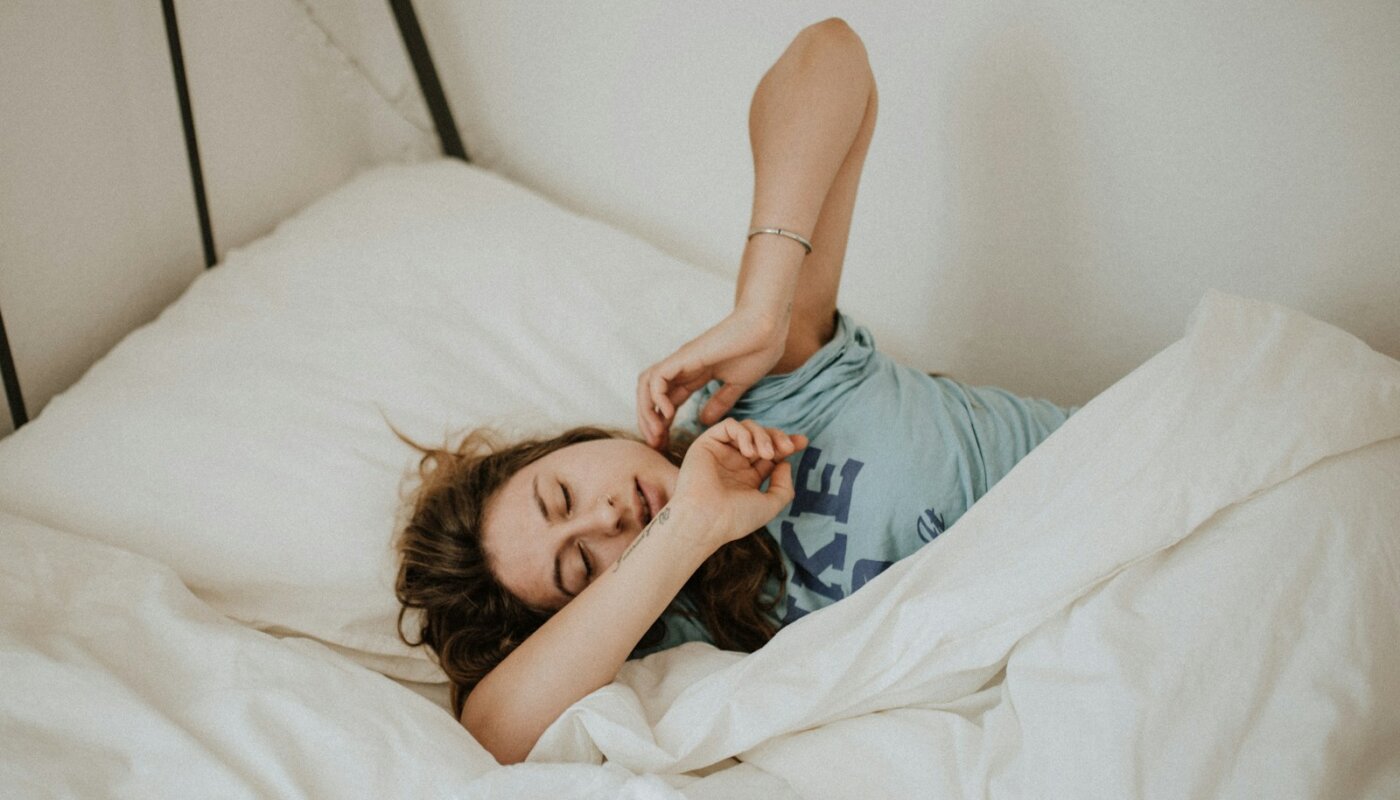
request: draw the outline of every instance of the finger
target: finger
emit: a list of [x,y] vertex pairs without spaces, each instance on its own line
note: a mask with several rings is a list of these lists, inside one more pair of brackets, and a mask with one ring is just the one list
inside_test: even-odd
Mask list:
[[650,440],[654,449],[663,451],[668,447],[670,426],[666,421],[654,416],[654,426],[652,435]]
[[757,454],[752,432],[740,422],[735,421],[732,427],[733,437],[738,448],[741,454],[752,461],[757,458]]
[[775,469],[776,465],[781,462],[765,459],[761,459],[752,463],[753,467],[760,477],[760,482],[768,479]]
[[700,415],[700,421],[704,424],[710,424],[724,417],[747,389],[748,385],[736,383],[726,383],[718,389],[706,404]]
[[[695,390],[699,386],[685,385],[672,385],[667,395],[673,406],[677,409],[677,414],[686,401],[693,395]],[[702,387],[707,380],[701,380],[698,385]]]
[[704,374],[706,370],[703,360],[686,356],[680,351],[671,357],[657,365],[657,371],[668,384],[688,384],[697,380],[699,376]]
[[659,427],[654,418],[653,406],[650,401],[648,389],[650,370],[646,370],[639,376],[636,389],[636,410],[638,429],[649,445],[656,447]]
[[780,429],[774,428],[768,428],[767,431],[774,444],[775,449],[777,453],[785,456],[794,452],[796,448],[790,436]]
[[649,382],[651,404],[656,408],[658,417],[669,422],[674,412],[674,406],[667,397],[668,380],[659,372],[652,376]]
[[791,502],[795,496],[791,465],[787,460],[778,463],[770,475],[767,495],[778,505],[785,505]]
[[681,383],[686,390],[692,393],[702,387],[710,381],[710,375],[706,371],[702,371],[691,378]]
[[754,440],[756,450],[762,458],[771,460],[775,459],[774,444],[768,431],[765,427],[752,420],[745,420],[741,423],[749,430]]
[[675,407],[679,408],[691,394],[692,390],[683,385],[673,385],[669,389],[667,393],[667,398]]
[[743,456],[751,461],[755,459],[752,442],[752,436],[739,421],[731,418],[726,418],[721,420],[708,430],[719,441],[728,443]]

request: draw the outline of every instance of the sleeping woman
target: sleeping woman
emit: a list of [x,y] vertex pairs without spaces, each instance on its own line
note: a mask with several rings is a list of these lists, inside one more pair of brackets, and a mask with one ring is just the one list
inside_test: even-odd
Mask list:
[[453,685],[453,703],[465,728],[502,763],[523,761],[546,728],[577,700],[612,681],[625,660],[694,640],[746,653],[765,645],[783,625],[841,599],[938,536],[1069,415],[1071,409],[928,375],[896,363],[876,349],[870,331],[837,310],[837,292],[859,180],[876,121],[878,95],[862,41],[843,21],[831,19],[802,30],[760,81],[751,101],[749,128],[755,172],[751,225],[738,274],[733,312],[640,375],[637,386],[638,434],[583,427],[543,439],[503,444],[487,431],[472,432],[455,448],[424,449],[409,518],[398,539],[400,629],[410,608],[422,613],[417,642],[432,649]]

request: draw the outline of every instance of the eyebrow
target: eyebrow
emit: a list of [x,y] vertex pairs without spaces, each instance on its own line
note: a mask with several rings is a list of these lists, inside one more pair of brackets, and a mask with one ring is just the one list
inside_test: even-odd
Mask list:
[[[562,577],[562,567],[560,554],[557,550],[554,558],[553,583],[560,593],[571,599],[576,597],[576,593],[570,592],[565,588]],[[548,522],[549,516],[538,488],[538,475],[536,475],[532,482],[534,497],[542,517]]]

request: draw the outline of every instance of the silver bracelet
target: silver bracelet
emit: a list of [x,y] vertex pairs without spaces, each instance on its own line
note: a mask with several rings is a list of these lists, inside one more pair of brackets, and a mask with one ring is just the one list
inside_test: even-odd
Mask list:
[[786,237],[794,240],[804,247],[807,254],[812,253],[812,246],[809,240],[799,234],[792,231],[780,228],[768,227],[753,227],[749,231],[746,239],[750,239],[759,234],[772,234]]

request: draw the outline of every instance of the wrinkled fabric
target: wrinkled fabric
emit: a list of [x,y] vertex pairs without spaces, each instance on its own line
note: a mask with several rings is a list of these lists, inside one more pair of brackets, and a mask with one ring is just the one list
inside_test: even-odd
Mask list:
[[933,544],[891,568],[853,596],[789,625],[766,647],[746,657],[693,643],[628,664],[617,681],[579,702],[546,732],[531,760],[608,761],[638,772],[685,771],[733,756],[786,780],[803,796],[1054,797],[1394,797],[1400,779],[1400,616],[1400,365],[1340,330],[1284,308],[1214,293],[1201,302],[1184,337],[1084,407]]

